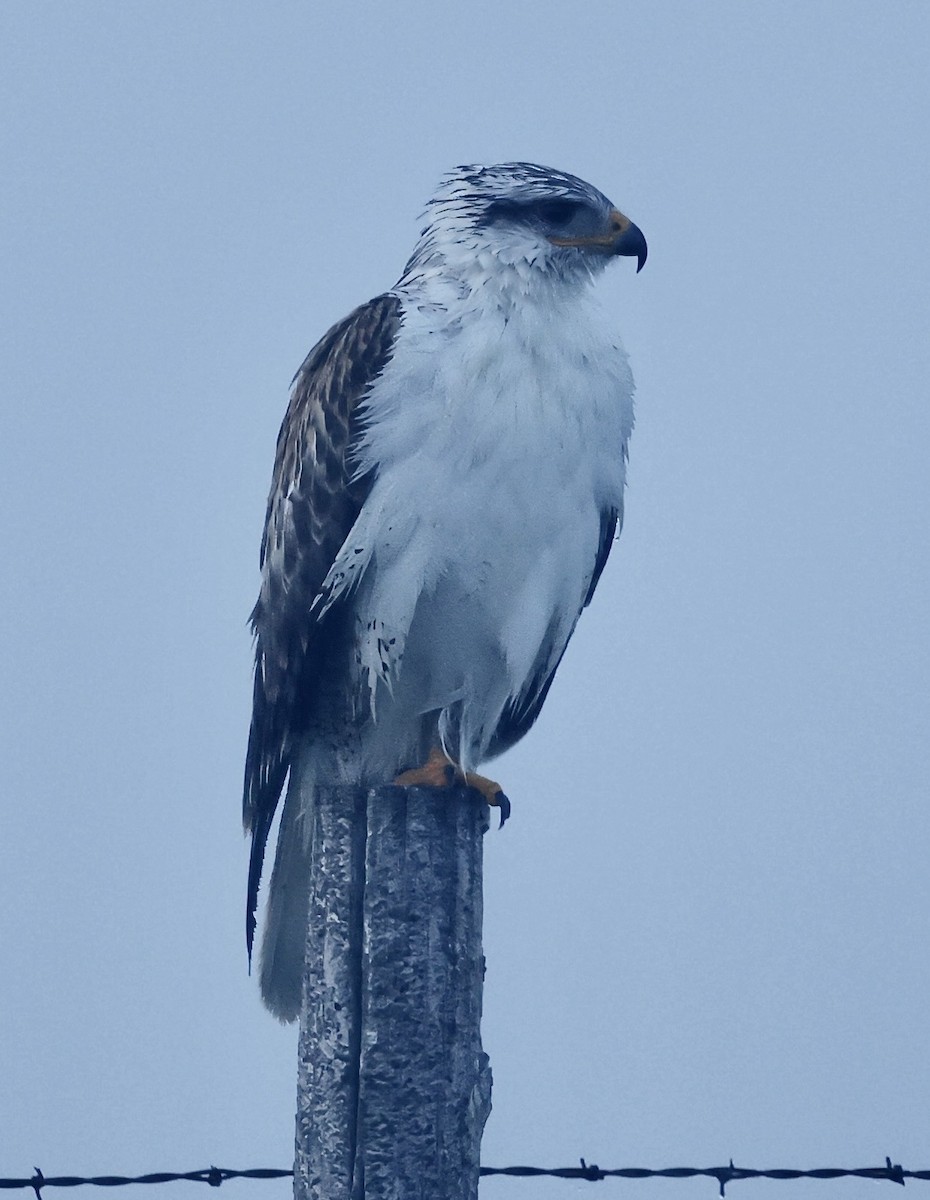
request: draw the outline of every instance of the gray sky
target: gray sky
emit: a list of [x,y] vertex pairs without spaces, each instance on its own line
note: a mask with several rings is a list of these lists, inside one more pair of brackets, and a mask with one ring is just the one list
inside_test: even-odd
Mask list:
[[[458,162],[530,159],[577,173],[605,191],[647,233],[651,257],[641,276],[620,263],[600,288],[630,351],[639,391],[625,530],[535,730],[494,769],[515,804],[512,824],[487,838],[485,1040],[496,1076],[485,1163],[628,1165],[866,1166],[889,1155],[913,1167],[930,1167],[930,806],[928,802],[928,193],[930,8],[924,3],[809,2],[366,4],[6,1],[0,8],[2,303],[3,714],[1,1174],[121,1172],[291,1163],[296,1034],[265,1015],[244,965],[245,848],[238,820],[250,691],[247,616],[257,589],[257,552],[275,439],[292,373],[328,324],[395,281],[415,237],[417,215],[441,173]],[[875,1197],[870,1183],[734,1184],[745,1197]],[[482,1194],[507,1200],[589,1193],[586,1183],[487,1180]],[[706,1182],[598,1184],[603,1196],[713,1197]],[[287,1196],[287,1183],[227,1184],[230,1195]],[[166,1184],[165,1195],[203,1197],[203,1187]]]

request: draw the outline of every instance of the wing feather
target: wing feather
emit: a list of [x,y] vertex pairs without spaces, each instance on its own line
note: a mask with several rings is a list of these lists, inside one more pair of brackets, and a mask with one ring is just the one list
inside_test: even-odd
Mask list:
[[[567,642],[558,657],[552,662],[552,647],[546,643],[541,649],[536,672],[520,701],[506,709],[497,727],[490,749],[491,756],[496,756],[515,744],[525,735],[538,718],[567,646]],[[592,577],[582,606],[586,607],[590,604],[622,522],[622,514],[616,507],[601,511],[599,542]]]
[[600,515],[600,528],[598,552],[592,577],[584,603],[584,608],[590,604],[599,581],[607,562],[614,543],[620,535],[623,517],[622,511],[616,508],[610,508],[602,511]]
[[313,603],[370,490],[371,478],[354,479],[349,458],[356,433],[358,405],[389,361],[401,322],[401,302],[393,295],[382,295],[362,306],[332,328],[310,352],[295,377],[289,404],[277,441],[275,464],[261,547],[262,582],[259,596],[250,618],[256,641],[252,715],[245,769],[243,812],[244,827],[252,836],[247,905],[247,942],[250,958],[256,922],[257,897],[267,839],[301,727],[303,700],[313,685],[316,651],[325,623],[310,613]]

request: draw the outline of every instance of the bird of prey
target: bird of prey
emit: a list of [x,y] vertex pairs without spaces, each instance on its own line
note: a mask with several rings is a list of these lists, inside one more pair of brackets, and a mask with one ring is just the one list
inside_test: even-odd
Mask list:
[[264,850],[280,795],[288,783],[265,923],[260,978],[264,1002],[283,1021],[299,1012],[310,875],[304,829],[315,786],[471,784],[504,813],[510,808],[498,785],[475,771],[518,741],[536,720],[582,609],[590,602],[622,521],[627,446],[633,423],[633,380],[619,338],[594,301],[589,284],[618,255],[647,259],[644,234],[599,191],[577,177],[538,165],[519,162],[453,169],[428,203],[420,236],[398,283],[333,326],[310,352],[297,374],[278,440],[261,550],[262,588],[251,617],[255,640],[254,698],[245,772],[244,823],[252,838],[246,936],[251,957]]

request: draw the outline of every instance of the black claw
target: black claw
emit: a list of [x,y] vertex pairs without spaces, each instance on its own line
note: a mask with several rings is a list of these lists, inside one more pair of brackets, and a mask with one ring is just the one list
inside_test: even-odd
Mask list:
[[508,820],[511,814],[511,804],[508,798],[503,792],[498,792],[496,798],[496,804],[500,810],[500,816],[499,829],[503,827],[504,823]]

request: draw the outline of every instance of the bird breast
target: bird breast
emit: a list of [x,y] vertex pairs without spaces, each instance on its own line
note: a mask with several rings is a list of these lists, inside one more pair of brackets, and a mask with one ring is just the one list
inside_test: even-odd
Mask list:
[[379,678],[392,690],[394,678],[417,675],[423,706],[438,707],[496,687],[503,697],[517,697],[539,665],[540,647],[551,642],[553,655],[560,656],[581,610],[597,559],[601,510],[622,505],[626,441],[632,424],[632,382],[620,343],[580,304],[569,314],[528,304],[523,310],[464,314],[441,321],[409,304],[393,356],[365,404],[359,470],[373,473],[374,485],[337,563],[354,568],[357,619],[364,640],[359,662],[369,677],[373,703]]

